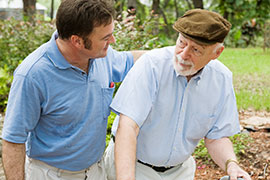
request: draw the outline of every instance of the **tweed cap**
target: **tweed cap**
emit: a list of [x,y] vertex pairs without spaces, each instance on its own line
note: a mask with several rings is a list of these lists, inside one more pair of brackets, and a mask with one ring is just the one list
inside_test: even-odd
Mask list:
[[230,22],[229,22],[219,14],[217,13],[206,10],[200,9],[194,9],[188,11],[174,23],[173,27],[176,31],[180,32],[183,36],[194,41],[199,44],[205,45],[209,45],[214,44],[218,42],[222,43],[230,30],[231,26]]

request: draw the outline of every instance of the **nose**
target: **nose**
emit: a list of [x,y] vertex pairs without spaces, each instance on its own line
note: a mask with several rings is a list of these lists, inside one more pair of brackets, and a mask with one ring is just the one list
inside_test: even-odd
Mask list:
[[187,45],[183,50],[181,54],[180,54],[183,60],[191,59],[190,58],[190,49]]
[[109,43],[115,43],[116,41],[114,35],[112,35],[110,39]]

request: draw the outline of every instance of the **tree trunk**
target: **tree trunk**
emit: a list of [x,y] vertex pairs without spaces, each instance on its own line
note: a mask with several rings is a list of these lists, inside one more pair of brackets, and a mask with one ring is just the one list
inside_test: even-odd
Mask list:
[[[188,4],[188,8],[191,9],[192,9],[192,5],[189,0],[186,0],[187,4]],[[176,0],[175,1],[176,3]]]
[[128,9],[132,9],[132,8],[136,9],[137,8],[137,4],[136,0],[128,0]]
[[154,26],[152,30],[153,35],[157,35],[159,32],[159,10],[160,0],[153,0],[152,8],[153,14],[154,20],[155,18]]
[[225,2],[226,4],[225,0],[221,0],[220,2],[220,6],[225,8],[224,9],[223,17],[228,20],[229,19],[229,15],[230,15],[228,11],[227,11],[225,7]]
[[164,20],[165,25],[164,29],[165,27],[165,33],[168,34],[169,34],[168,21],[166,15],[162,9],[160,9],[160,12]]
[[28,17],[29,19],[29,21],[33,21],[34,20],[34,16],[36,12],[36,0],[23,0],[23,9],[24,15]]
[[117,20],[122,13],[123,11],[124,2],[121,0],[115,0],[115,6],[116,14],[116,18]]
[[152,8],[153,12],[153,14],[159,14],[159,10],[160,0],[153,0]]
[[54,17],[54,0],[51,0],[51,12],[50,15],[52,21]]
[[135,0],[128,0],[128,5],[129,15],[135,15],[136,14],[137,6],[137,1]]
[[203,6],[203,0],[192,0],[193,2],[194,8],[197,8],[204,9]]
[[164,9],[168,6],[167,5],[169,4],[170,0],[165,0],[164,3],[164,7],[163,5]]
[[177,0],[174,0],[175,9],[176,15],[176,21],[178,19],[180,15],[179,14],[178,8],[178,4]]

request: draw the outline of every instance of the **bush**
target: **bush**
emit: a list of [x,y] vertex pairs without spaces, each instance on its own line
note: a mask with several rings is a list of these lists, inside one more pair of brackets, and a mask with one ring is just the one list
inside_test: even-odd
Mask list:
[[0,59],[1,57],[0,66],[2,69],[7,64],[7,70],[9,74],[13,73],[13,72],[20,62],[28,55],[42,44],[46,42],[50,39],[51,35],[55,29],[51,22],[46,22],[36,21],[34,24],[29,22],[23,21],[19,21],[12,18],[8,20],[0,21]]
[[11,19],[0,21],[0,95],[0,112],[2,112],[5,108],[7,101],[8,94],[10,87],[12,79],[12,75],[14,71],[23,59],[42,44],[46,42],[50,39],[51,35],[55,29],[52,23],[46,22],[37,21],[33,23],[28,22],[24,21],[19,21],[12,18]]
[[12,80],[12,76],[9,75],[7,71],[7,66],[3,67],[5,68],[0,68],[0,112],[3,112],[4,111],[7,104],[8,95],[10,88],[10,87]]
[[138,19],[135,17],[129,16],[128,18],[128,13],[123,11],[123,15],[120,17],[118,19],[115,23],[115,29],[114,34],[116,39],[116,43],[112,45],[115,49],[120,51],[135,50],[146,50],[163,47],[168,45],[172,42],[170,42],[169,37],[165,38],[163,36],[162,40],[159,35],[153,35],[152,31],[154,26],[155,20],[152,16],[147,17],[147,19],[143,22],[142,22]]

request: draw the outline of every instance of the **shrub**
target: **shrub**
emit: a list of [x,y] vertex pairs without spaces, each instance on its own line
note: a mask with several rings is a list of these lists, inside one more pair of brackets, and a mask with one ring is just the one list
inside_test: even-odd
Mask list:
[[51,35],[55,29],[52,23],[48,22],[37,21],[33,23],[28,22],[24,21],[19,21],[12,18],[11,19],[0,21],[0,95],[0,112],[2,112],[5,108],[7,101],[8,94],[10,87],[12,79],[12,74],[16,68],[25,57],[37,48],[42,44],[46,42],[50,39]]
[[143,22],[142,22],[138,19],[135,17],[129,16],[128,18],[128,13],[127,12],[123,12],[121,18],[120,16],[116,22],[115,20],[115,29],[114,34],[116,39],[116,43],[112,45],[115,49],[122,51],[131,50],[146,50],[163,47],[168,45],[171,43],[169,39],[169,37],[166,39],[160,39],[161,36],[155,35],[153,35],[152,31],[154,26],[155,20],[152,16],[147,17],[147,19]]
[[1,57],[0,65],[1,69],[7,64],[7,71],[11,74],[22,60],[28,55],[42,44],[46,42],[50,39],[51,35],[55,29],[51,22],[44,22],[38,21],[34,24],[29,22],[23,21],[19,21],[12,18],[8,20],[0,21],[0,59]]

